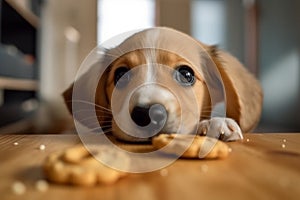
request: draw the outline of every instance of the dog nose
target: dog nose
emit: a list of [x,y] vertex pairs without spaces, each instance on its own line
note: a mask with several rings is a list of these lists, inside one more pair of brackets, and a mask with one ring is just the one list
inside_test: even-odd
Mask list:
[[152,127],[160,127],[162,128],[165,123],[167,119],[167,112],[164,106],[160,104],[154,104],[150,106],[135,106],[132,111],[131,113],[131,117],[134,122],[139,126],[144,127],[149,125]]

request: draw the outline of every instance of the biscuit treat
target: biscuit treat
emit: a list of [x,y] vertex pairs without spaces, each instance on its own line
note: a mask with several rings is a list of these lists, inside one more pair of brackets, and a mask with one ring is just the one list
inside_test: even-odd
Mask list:
[[129,158],[125,154],[118,152],[113,149],[106,147],[101,147],[96,149],[98,150],[91,155],[87,149],[83,145],[79,145],[60,152],[56,152],[49,155],[46,159],[43,165],[44,172],[48,180],[56,183],[77,185],[84,186],[90,186],[98,184],[110,184],[116,182],[120,178],[126,175],[126,173],[113,169],[105,165],[92,156],[97,154],[103,162],[103,159],[105,163],[112,166],[122,166],[122,169],[129,168],[130,162]]
[[229,154],[231,150],[228,145],[221,141],[214,138],[196,135],[171,134],[160,134],[152,139],[152,143],[155,148],[160,150],[166,153],[174,154],[179,156],[183,158],[190,158],[209,159],[213,159],[226,158]]

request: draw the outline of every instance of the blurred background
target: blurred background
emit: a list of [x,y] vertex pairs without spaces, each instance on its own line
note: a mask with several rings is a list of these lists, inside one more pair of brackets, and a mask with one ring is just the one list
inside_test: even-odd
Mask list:
[[300,1],[294,0],[148,0],[0,0],[0,133],[63,133],[74,132],[72,120],[63,103],[61,94],[72,82],[81,63],[90,51],[97,45],[115,35],[134,29],[158,26],[166,26],[174,28],[189,34],[207,44],[217,45],[233,54],[260,80],[264,91],[264,103],[262,117],[256,132],[300,132]]

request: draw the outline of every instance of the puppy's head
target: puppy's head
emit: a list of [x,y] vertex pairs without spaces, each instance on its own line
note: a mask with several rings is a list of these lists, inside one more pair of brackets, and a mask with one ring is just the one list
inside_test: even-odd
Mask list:
[[[226,89],[227,104],[234,104],[227,108],[227,114],[239,122],[244,122],[240,120],[241,112],[241,102],[236,89],[232,84],[232,80],[228,76],[228,71],[223,71],[224,63],[232,56],[228,55],[219,58],[214,47],[207,46],[182,33],[166,28],[152,28],[135,34],[116,47],[105,51],[104,57],[79,79],[76,83],[81,92],[79,100],[73,95],[73,85],[63,94],[71,112],[75,102],[84,102],[95,109],[86,108],[79,110],[72,110],[78,114],[74,117],[93,129],[100,124],[103,129],[108,128],[117,138],[128,141],[146,141],[158,133],[176,133],[191,134],[196,132],[199,120],[210,117],[212,105],[220,99],[224,91],[222,89]],[[213,74],[215,70],[221,70],[217,72],[224,81],[225,88],[219,87],[221,83]],[[104,62],[108,66],[98,78],[99,68]],[[96,113],[95,118],[87,116],[86,109]],[[220,89],[219,93],[214,91]]]
[[159,132],[170,133],[180,132],[188,134],[196,131],[199,120],[200,113],[203,112],[201,116],[205,117],[209,115],[210,102],[210,98],[206,83],[196,67],[183,58],[174,53],[163,50],[146,48],[130,52],[122,56],[111,64],[107,80],[107,86],[105,92],[108,98],[108,101],[113,114],[112,125],[112,132],[119,138],[126,140],[142,141],[147,140]]

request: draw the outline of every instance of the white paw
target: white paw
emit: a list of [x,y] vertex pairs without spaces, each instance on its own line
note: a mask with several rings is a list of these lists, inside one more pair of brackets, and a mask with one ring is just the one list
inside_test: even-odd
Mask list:
[[243,139],[242,131],[241,130],[238,124],[232,119],[230,118],[214,117],[208,120],[204,120],[199,123],[198,133],[199,135],[217,138],[223,141],[231,141]]

